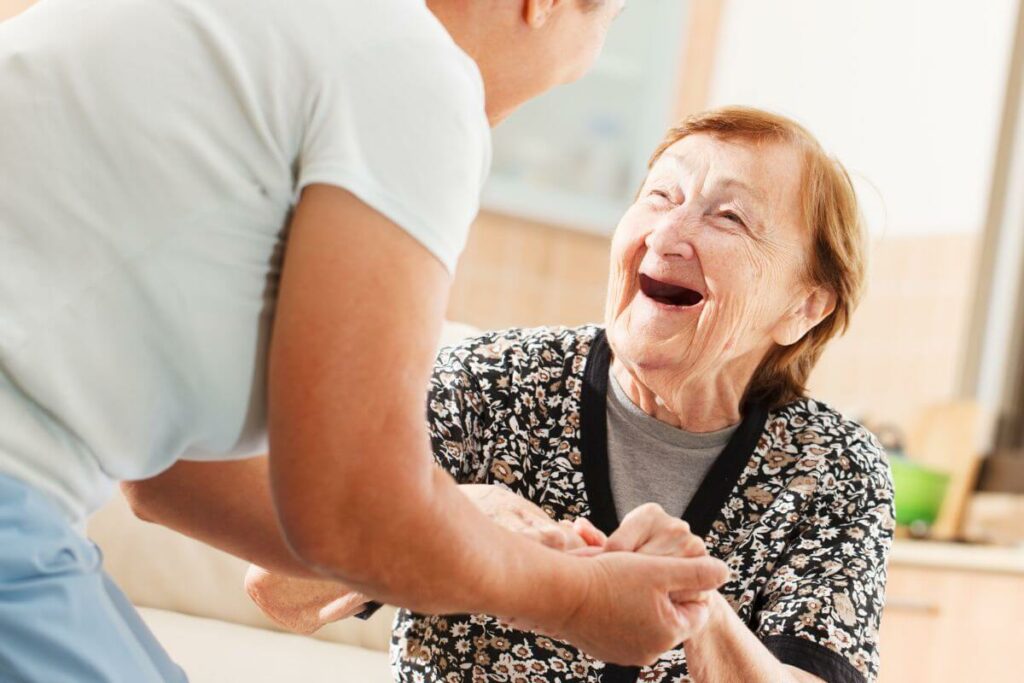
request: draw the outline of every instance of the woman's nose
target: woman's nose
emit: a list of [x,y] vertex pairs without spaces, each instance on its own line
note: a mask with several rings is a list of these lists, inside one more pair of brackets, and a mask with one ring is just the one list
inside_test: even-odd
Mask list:
[[645,242],[647,249],[666,259],[673,258],[692,259],[696,256],[693,240],[696,228],[689,225],[689,221],[683,215],[675,218],[666,217],[647,235]]

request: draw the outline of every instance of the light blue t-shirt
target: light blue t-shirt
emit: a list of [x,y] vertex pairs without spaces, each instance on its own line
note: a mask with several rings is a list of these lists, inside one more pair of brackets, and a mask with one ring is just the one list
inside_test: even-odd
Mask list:
[[459,48],[421,0],[44,0],[21,15],[0,25],[0,473],[22,479],[53,497],[76,522],[105,501],[113,481],[151,477],[180,459],[222,459],[252,455],[265,447],[265,372],[267,343],[289,216],[298,192],[312,182],[345,187],[413,235],[451,270],[463,247],[491,156],[481,77],[474,62]]

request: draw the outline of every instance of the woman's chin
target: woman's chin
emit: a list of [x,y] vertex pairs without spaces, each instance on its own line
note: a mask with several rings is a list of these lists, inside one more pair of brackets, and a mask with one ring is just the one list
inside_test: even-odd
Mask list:
[[697,316],[680,317],[668,315],[648,307],[631,305],[616,321],[609,333],[609,340],[614,352],[630,365],[639,368],[651,369],[675,365],[684,351],[692,345],[697,323]]
[[639,292],[629,306],[623,317],[627,322],[627,332],[632,337],[637,336],[641,339],[657,344],[665,342],[679,342],[691,338],[696,328],[704,302],[691,306],[677,306],[656,301]]

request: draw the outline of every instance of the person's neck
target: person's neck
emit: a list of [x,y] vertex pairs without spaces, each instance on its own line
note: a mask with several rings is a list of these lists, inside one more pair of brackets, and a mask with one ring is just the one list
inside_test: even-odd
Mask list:
[[617,358],[612,359],[611,372],[630,400],[646,413],[662,422],[691,433],[706,433],[722,430],[740,422],[743,395],[755,369],[744,364],[736,364],[719,372],[683,376],[678,370],[629,367]]
[[[461,2],[454,0],[426,0],[427,7],[439,20],[457,45],[476,63],[484,85],[486,113],[491,126],[495,126],[514,110],[521,100],[515,87],[517,71],[514,66],[502,63],[498,52],[493,49],[496,19],[488,3],[472,2]],[[503,40],[511,40],[511,36],[505,36]]]

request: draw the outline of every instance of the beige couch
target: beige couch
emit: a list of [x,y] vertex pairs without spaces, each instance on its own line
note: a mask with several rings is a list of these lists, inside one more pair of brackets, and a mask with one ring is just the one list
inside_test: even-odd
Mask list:
[[[174,532],[136,519],[120,494],[90,520],[89,535],[104,551],[106,568],[130,598],[172,657],[186,670],[192,683],[253,683],[293,681],[308,683],[383,683],[391,680],[387,654],[393,608],[383,609],[367,622],[351,619],[326,627],[311,638],[282,632],[247,599],[242,586],[246,563]],[[470,327],[448,323],[441,343],[451,343],[474,332]]]

